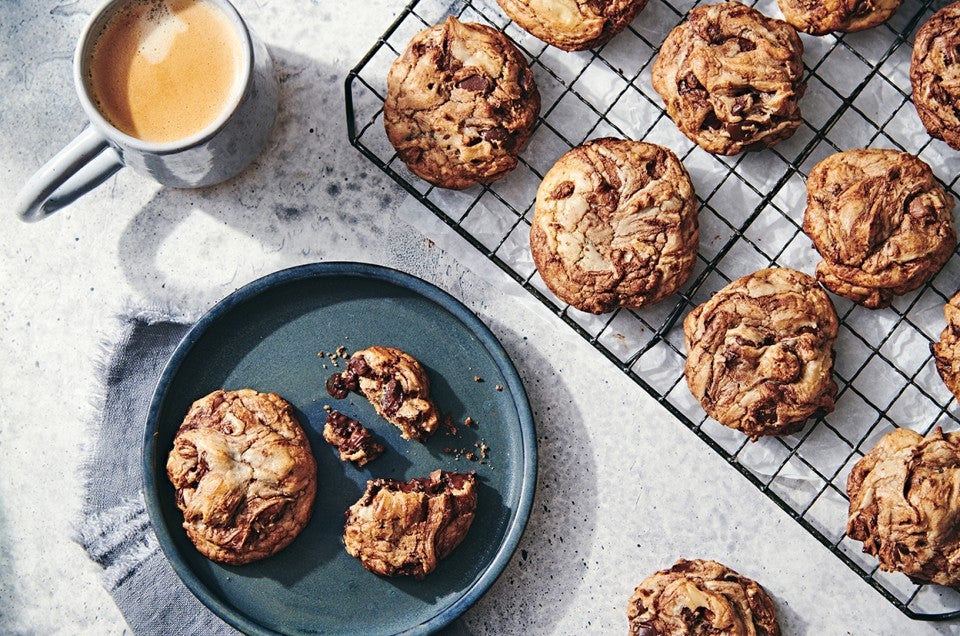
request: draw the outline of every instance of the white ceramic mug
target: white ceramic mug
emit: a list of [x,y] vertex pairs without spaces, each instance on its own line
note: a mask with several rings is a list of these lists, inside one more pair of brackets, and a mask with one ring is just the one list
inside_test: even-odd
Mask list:
[[223,181],[239,173],[259,154],[266,142],[277,112],[278,88],[269,54],[265,46],[251,32],[238,12],[228,0],[206,0],[221,9],[235,30],[240,44],[240,90],[234,92],[230,102],[213,123],[191,136],[172,142],[148,142],[124,133],[109,123],[96,107],[86,80],[96,40],[112,16],[133,0],[109,0],[92,14],[79,41],[74,58],[74,82],[80,102],[90,121],[85,129],[26,182],[15,203],[17,213],[23,220],[34,221],[45,218],[100,184],[126,164],[162,184],[177,187],[202,187]]

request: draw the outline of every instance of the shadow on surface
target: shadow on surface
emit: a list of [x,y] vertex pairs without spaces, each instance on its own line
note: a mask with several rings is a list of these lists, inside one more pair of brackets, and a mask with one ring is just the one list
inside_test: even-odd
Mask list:
[[[538,631],[549,632],[567,612],[578,611],[573,602],[588,567],[586,559],[596,531],[598,498],[591,443],[584,427],[585,418],[576,410],[575,401],[560,372],[533,348],[527,347],[514,332],[503,333],[504,325],[490,324],[517,367],[529,399],[536,424],[538,451],[538,484],[531,514],[524,534],[510,563],[487,594],[477,605],[486,608],[477,614],[500,617],[497,625],[484,624],[484,630],[496,633],[523,633],[534,625]],[[469,630],[471,623],[469,612],[463,619]]]
[[[160,188],[143,207],[135,211],[119,240],[119,264],[130,283],[147,299],[175,298],[198,299],[201,307],[211,304],[223,293],[211,291],[211,282],[226,285],[237,279],[236,287],[250,279],[255,267],[270,264],[270,254],[295,255],[304,262],[317,261],[323,257],[350,260],[351,253],[337,254],[337,247],[351,238],[351,246],[358,239],[350,228],[362,223],[368,234],[383,235],[381,209],[392,204],[397,190],[381,172],[359,160],[348,142],[343,107],[343,76],[334,68],[286,49],[270,48],[280,86],[278,117],[264,152],[247,170],[225,183],[201,189]],[[208,217],[200,226],[204,235],[183,236],[186,220],[198,212]],[[176,259],[177,270],[197,273],[180,281],[170,279],[164,262]],[[199,224],[190,223],[191,232]]]

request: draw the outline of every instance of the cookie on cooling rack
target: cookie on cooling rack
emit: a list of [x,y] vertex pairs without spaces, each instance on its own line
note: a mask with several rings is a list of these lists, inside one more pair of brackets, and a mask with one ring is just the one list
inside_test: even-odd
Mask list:
[[388,138],[402,160],[413,173],[431,183],[444,188],[463,189],[479,183],[490,183],[504,176],[517,165],[517,156],[530,137],[540,109],[540,96],[526,60],[506,36],[491,27],[474,23],[462,23],[451,15],[444,23],[428,28],[414,36],[404,52],[391,66],[387,80],[387,93],[384,105],[384,124]]
[[960,400],[960,291],[945,304],[944,310],[946,325],[941,334],[939,342],[931,343],[931,350],[934,356],[937,369],[947,388]]
[[636,589],[628,604],[627,613],[630,636],[686,636],[690,634],[753,634],[757,636],[780,636],[774,603],[759,584],[712,560],[679,560],[670,568],[658,571],[643,581]]
[[833,345],[838,332],[838,318],[830,299],[812,276],[786,268],[763,269],[733,281],[687,315],[684,321],[684,338],[687,353],[685,375],[690,390],[710,416],[726,426],[742,431],[755,441],[761,436],[789,434],[801,429],[806,418],[833,410],[837,387],[831,376],[833,360]]
[[438,409],[429,397],[430,387],[429,379],[421,363],[409,354],[397,348],[381,346],[374,346],[353,353],[349,360],[345,371],[329,377],[326,384],[327,391],[333,397],[342,399],[353,390],[365,396],[375,408],[379,415],[399,428],[404,439],[425,440],[437,430],[440,421]]
[[815,2],[800,0],[777,0],[786,21],[799,30],[815,35],[824,35],[831,32],[854,32],[864,30],[881,24],[890,18],[900,6],[902,0],[826,0]]
[[960,2],[956,2],[939,10],[921,27],[915,38],[910,70],[912,90],[912,99],[921,120],[930,135],[943,140],[954,149],[960,150],[960,114],[956,107],[960,100]]
[[177,433],[166,466],[168,476],[175,489],[177,506],[184,512],[184,529],[199,551],[212,560],[237,565],[268,557],[291,543],[311,518],[316,490],[316,466],[307,437],[294,415],[290,404],[275,394],[244,389],[235,391],[218,390],[193,403]]
[[910,429],[896,429],[885,435],[874,448],[856,463],[848,478],[847,492],[850,501],[847,535],[863,543],[863,551],[877,557],[882,570],[901,572],[916,580],[946,585],[960,585],[960,533],[957,522],[960,515],[960,433],[945,433],[938,427],[926,437]]
[[657,301],[677,290],[687,280],[692,270],[699,245],[697,203],[689,176],[678,158],[667,148],[643,142],[604,138],[588,142],[564,154],[545,176],[538,190],[530,238],[533,259],[546,284],[560,299],[583,311],[599,314],[621,307],[637,308]]
[[589,2],[570,0],[497,0],[504,12],[521,27],[539,39],[558,48],[568,51],[577,51],[598,47],[626,28],[646,4],[647,0],[596,0]]
[[928,165],[910,154],[884,149],[860,149],[837,153],[824,159],[811,170],[807,182],[808,199],[802,227],[823,259],[817,266],[817,278],[831,291],[870,308],[887,307],[894,296],[916,289],[941,269],[953,252],[957,239],[952,223],[953,199],[937,181]]
[[780,20],[767,17],[755,9],[736,2],[699,6],[690,11],[687,21],[674,28],[664,42],[652,70],[653,86],[665,102],[667,113],[685,135],[709,152],[726,155],[736,154],[749,149],[771,146],[791,136],[802,122],[798,102],[805,89],[802,58],[803,46],[794,27]]
[[385,576],[411,575],[420,580],[433,571],[440,560],[449,555],[464,539],[474,519],[477,505],[476,473],[458,473],[435,470],[428,477],[404,482],[388,479],[368,480],[365,493],[346,513],[347,518],[343,538],[347,553],[359,559],[366,570]]

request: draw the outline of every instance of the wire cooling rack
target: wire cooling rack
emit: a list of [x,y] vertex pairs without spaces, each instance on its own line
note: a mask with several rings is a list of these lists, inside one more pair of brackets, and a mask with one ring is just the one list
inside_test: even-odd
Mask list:
[[[841,322],[834,373],[840,389],[835,412],[808,423],[799,434],[749,443],[744,436],[708,418],[683,382],[682,316],[731,280],[774,264],[812,273],[819,258],[801,229],[806,196],[804,177],[815,163],[836,151],[861,147],[890,147],[910,152],[927,161],[956,197],[960,155],[926,134],[910,100],[909,67],[914,33],[940,5],[931,0],[906,0],[889,23],[860,33],[817,37],[802,34],[808,91],[800,102],[804,123],[794,136],[773,148],[732,157],[712,156],[685,138],[666,115],[650,81],[651,65],[663,40],[697,2],[652,0],[628,29],[595,51],[569,53],[547,46],[508,20],[493,0],[413,0],[347,78],[345,90],[349,139],[362,153],[580,334],[900,610],[914,619],[941,620],[960,617],[960,592],[950,587],[914,584],[905,575],[880,572],[875,558],[862,554],[861,544],[844,537],[847,512],[846,478],[854,463],[893,427],[908,427],[924,434],[936,427],[960,430],[960,409],[937,374],[929,348],[944,326],[943,305],[960,284],[960,258],[955,254],[937,276],[919,290],[897,298],[890,309],[868,310],[833,295]],[[565,305],[549,291],[537,273],[528,247],[535,192],[545,173],[562,153],[586,140],[603,136],[616,136],[666,145],[682,158],[698,193],[701,242],[695,273],[680,293],[651,307],[594,316]],[[544,103],[537,126],[516,170],[496,183],[459,192],[436,188],[414,176],[399,159],[384,134],[382,113],[387,71],[414,34],[452,14],[463,20],[488,24],[506,33],[529,59]],[[774,0],[751,3],[767,16],[781,16]]]

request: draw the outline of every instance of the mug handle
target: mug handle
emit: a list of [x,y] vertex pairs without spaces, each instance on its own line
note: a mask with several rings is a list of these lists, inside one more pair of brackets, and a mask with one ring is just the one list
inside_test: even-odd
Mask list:
[[103,137],[88,125],[78,136],[45,164],[28,180],[19,193],[15,205],[16,212],[23,221],[34,222],[49,216],[99,185],[124,166],[119,153],[109,145]]

